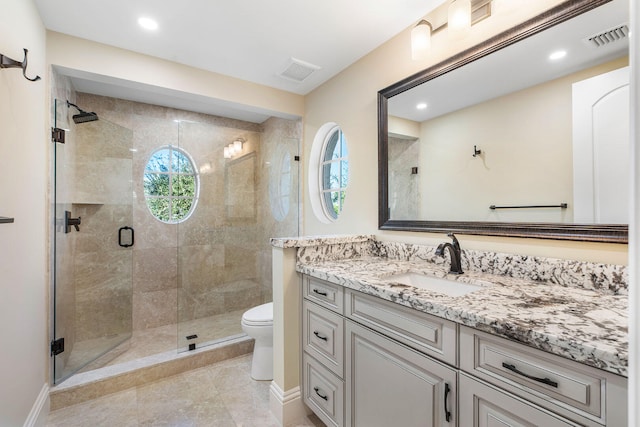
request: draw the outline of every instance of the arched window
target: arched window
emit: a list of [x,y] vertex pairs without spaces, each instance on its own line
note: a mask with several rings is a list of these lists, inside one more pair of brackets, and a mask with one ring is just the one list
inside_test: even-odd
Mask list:
[[310,174],[309,178],[312,208],[317,217],[324,222],[331,222],[336,220],[342,211],[345,199],[349,170],[347,144],[344,134],[339,126],[334,123],[327,123],[321,127],[313,141],[310,163]]
[[145,198],[147,206],[154,217],[163,222],[172,224],[182,222],[190,216],[196,207],[199,191],[199,179],[194,162],[186,152],[176,147],[169,145],[160,148],[153,152],[149,159],[145,168],[143,181]]
[[291,182],[291,155],[287,149],[277,150],[275,164],[271,164],[271,175],[269,185],[269,197],[272,214],[277,221],[282,222],[288,214],[290,208],[292,187]]

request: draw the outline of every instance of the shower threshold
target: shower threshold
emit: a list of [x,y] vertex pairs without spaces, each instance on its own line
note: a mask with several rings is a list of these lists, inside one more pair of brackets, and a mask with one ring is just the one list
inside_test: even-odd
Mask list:
[[145,384],[225,360],[247,354],[252,352],[254,340],[244,334],[239,334],[192,351],[180,352],[173,350],[76,374],[60,384],[50,388],[50,407],[52,411],[58,409],[97,398],[102,396]]
[[[137,331],[115,348],[89,364],[57,385],[53,386],[50,393],[52,410],[135,386],[251,352],[253,347],[253,341],[242,332],[240,325],[243,309],[190,321]],[[75,358],[82,359],[84,351],[90,351],[90,347],[99,341],[77,343],[69,359],[72,363]],[[188,333],[198,331],[197,348],[188,352],[186,336],[178,339],[178,331]],[[123,341],[122,337],[115,336],[106,338],[119,342]]]

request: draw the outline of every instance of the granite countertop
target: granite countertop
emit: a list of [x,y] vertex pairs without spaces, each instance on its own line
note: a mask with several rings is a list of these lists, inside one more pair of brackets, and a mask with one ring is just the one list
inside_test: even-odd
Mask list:
[[[296,268],[299,272],[459,323],[471,327],[516,341],[566,358],[626,377],[628,373],[627,296],[603,294],[596,291],[510,277],[477,273],[469,271],[460,276],[448,275],[443,266],[421,261],[402,261],[373,256],[327,261],[309,262],[299,261]],[[485,285],[481,289],[465,295],[455,297],[386,280],[389,275],[411,271],[423,273],[471,284]]]

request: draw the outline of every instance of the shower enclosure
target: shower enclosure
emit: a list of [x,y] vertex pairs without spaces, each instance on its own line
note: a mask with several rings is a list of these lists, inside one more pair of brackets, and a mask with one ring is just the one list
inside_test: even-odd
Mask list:
[[[53,327],[54,383],[60,382],[79,371],[120,363],[166,351],[189,351],[242,335],[241,314],[249,308],[271,300],[271,249],[268,238],[297,235],[299,230],[298,173],[297,157],[301,132],[301,121],[270,118],[258,124],[77,92],[73,104],[56,98],[54,113],[55,128],[65,129],[64,142],[55,142],[55,210]],[[224,148],[235,142],[240,149],[232,155]],[[72,116],[84,113],[76,124]]]

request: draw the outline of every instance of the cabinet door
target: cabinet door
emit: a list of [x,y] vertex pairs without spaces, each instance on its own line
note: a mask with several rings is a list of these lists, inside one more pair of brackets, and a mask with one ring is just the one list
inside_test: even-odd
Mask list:
[[346,370],[347,398],[345,406],[346,412],[346,425],[357,427],[379,427],[400,426],[405,427],[457,426],[456,401],[457,375],[455,370],[397,342],[350,321],[346,321]]
[[562,419],[543,409],[532,405],[523,400],[502,391],[488,384],[472,378],[460,372],[459,394],[460,404],[459,412],[460,426],[471,427],[565,427],[578,425]]

